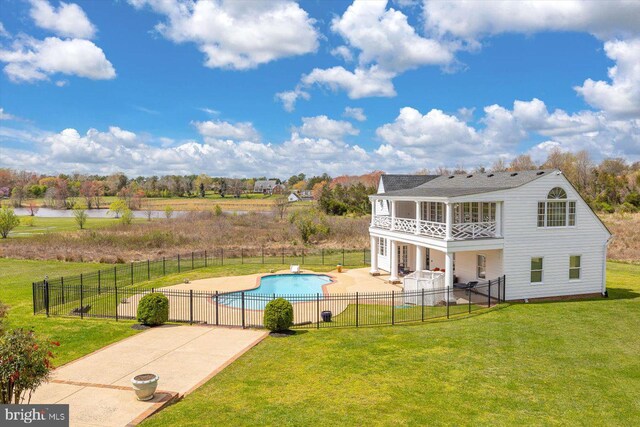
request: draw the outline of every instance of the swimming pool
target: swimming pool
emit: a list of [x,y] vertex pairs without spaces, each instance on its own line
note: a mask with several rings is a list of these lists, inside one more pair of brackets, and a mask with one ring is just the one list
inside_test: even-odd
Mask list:
[[[277,274],[264,276],[260,280],[260,285],[255,289],[244,291],[245,299],[245,309],[253,309],[262,310],[274,295],[286,298],[293,302],[316,300],[318,297],[322,298],[323,292],[322,286],[332,282],[331,276],[316,274]],[[234,307],[242,307],[242,292],[234,292],[219,296],[219,303]]]

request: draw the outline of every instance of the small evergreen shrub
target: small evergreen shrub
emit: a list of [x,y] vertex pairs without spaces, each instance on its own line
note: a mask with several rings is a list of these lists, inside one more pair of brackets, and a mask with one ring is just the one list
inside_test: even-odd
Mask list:
[[150,326],[160,325],[168,321],[169,313],[169,302],[167,297],[161,293],[150,293],[141,298],[137,311],[137,320],[142,324]]
[[291,303],[285,299],[281,298],[277,298],[269,302],[266,306],[264,312],[264,326],[271,331],[275,332],[288,330],[293,324],[293,308]]

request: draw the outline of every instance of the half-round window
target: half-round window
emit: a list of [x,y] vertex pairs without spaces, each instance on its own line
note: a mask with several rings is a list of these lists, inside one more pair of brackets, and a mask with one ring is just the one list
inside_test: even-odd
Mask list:
[[554,187],[548,194],[548,199],[566,199],[567,197],[567,193],[563,189],[559,187]]

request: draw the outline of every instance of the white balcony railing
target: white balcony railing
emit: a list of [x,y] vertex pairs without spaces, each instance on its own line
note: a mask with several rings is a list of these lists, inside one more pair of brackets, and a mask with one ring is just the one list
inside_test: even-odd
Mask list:
[[373,226],[377,228],[390,229],[391,227],[391,217],[389,216],[383,216],[377,215],[375,216],[374,217]]
[[451,232],[453,240],[479,239],[480,238],[491,238],[496,237],[496,222],[476,222],[474,223],[461,223],[453,224]]
[[[416,227],[418,227],[417,234],[438,239],[446,239],[446,224],[437,222],[427,221],[419,221],[409,218],[395,218],[392,225],[392,218],[386,215],[382,216],[376,215],[373,221],[373,227],[397,231],[398,232],[416,234]],[[496,221],[490,221],[488,222],[464,223],[458,223],[452,224],[451,231],[451,238],[454,240],[464,240],[496,237]]]
[[396,231],[411,233],[415,233],[416,229],[416,219],[399,218],[395,218],[393,228]]
[[446,236],[446,224],[442,223],[435,222],[429,221],[419,221],[419,234],[429,236],[431,237],[444,239]]

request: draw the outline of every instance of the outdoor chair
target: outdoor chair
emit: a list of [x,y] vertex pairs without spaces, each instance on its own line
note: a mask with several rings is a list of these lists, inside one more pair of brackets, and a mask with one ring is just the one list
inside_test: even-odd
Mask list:
[[476,281],[470,281],[466,283],[454,283],[453,285],[454,289],[466,290],[468,292],[476,286],[480,282]]
[[291,265],[290,268],[290,272],[293,274],[300,274],[301,270],[299,265]]

